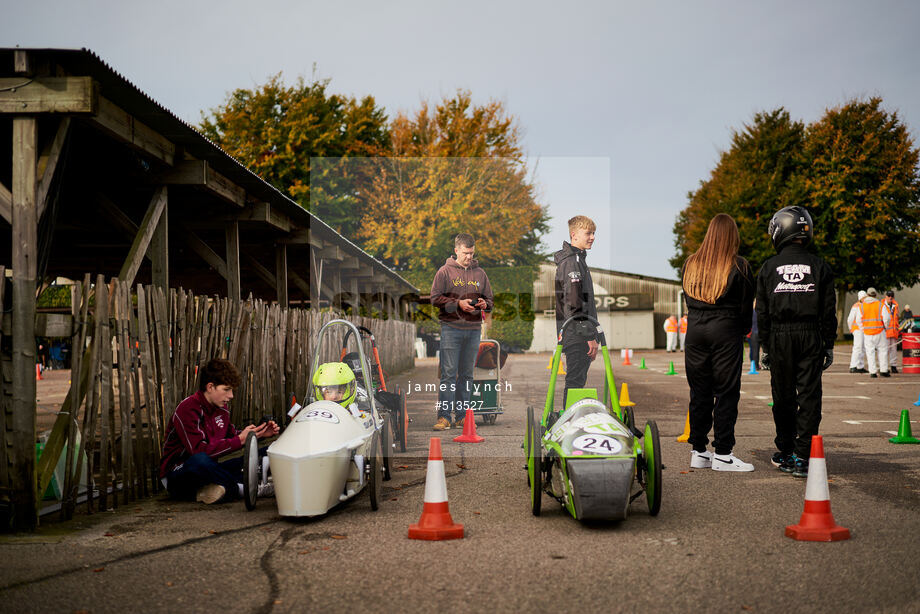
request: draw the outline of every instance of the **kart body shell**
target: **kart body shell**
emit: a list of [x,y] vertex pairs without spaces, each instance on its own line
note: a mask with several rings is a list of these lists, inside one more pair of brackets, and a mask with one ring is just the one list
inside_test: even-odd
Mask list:
[[[295,406],[289,414],[291,421],[267,451],[278,511],[283,516],[315,516],[324,514],[336,505],[354,497],[368,486],[372,509],[377,510],[378,484],[384,478],[382,433],[385,422],[378,410],[374,395],[366,393],[371,387],[358,376],[358,397],[348,408],[334,401],[317,400],[304,407]],[[313,376],[320,363],[319,358],[323,338],[331,328],[343,327],[360,340],[357,328],[346,320],[331,320],[318,333],[310,374],[307,398],[314,399]],[[357,353],[365,375],[371,373],[362,345],[358,343]]]
[[[599,323],[588,316],[574,316],[563,324],[552,361],[550,383],[542,416],[536,413],[533,407],[527,407],[527,429],[524,446],[528,457],[528,481],[531,488],[532,513],[539,516],[543,492],[555,497],[573,517],[581,521],[626,519],[630,502],[645,493],[651,515],[657,515],[661,501],[661,460],[658,430],[654,421],[649,421],[642,432],[635,428],[632,408],[621,408],[614,392],[616,388],[605,338]],[[562,351],[562,332],[575,321],[588,319],[595,327],[605,371],[604,400],[598,400],[597,389],[569,389],[565,410],[559,411],[554,407],[555,387]]]

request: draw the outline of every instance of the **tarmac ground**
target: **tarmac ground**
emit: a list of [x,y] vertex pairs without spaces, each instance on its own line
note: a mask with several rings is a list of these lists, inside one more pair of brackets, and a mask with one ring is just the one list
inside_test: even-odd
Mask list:
[[[627,383],[638,425],[654,419],[660,428],[664,463],[662,509],[657,517],[650,516],[643,495],[631,503],[626,521],[584,524],[572,519],[551,497],[544,496],[541,517],[531,515],[522,447],[526,406],[542,409],[549,377],[549,354],[510,355],[504,371],[503,411],[494,425],[476,425],[484,443],[462,444],[451,441],[460,431],[433,432],[435,393],[424,391],[424,383],[437,383],[437,360],[418,359],[413,370],[392,378],[403,386],[422,384],[407,397],[411,417],[409,449],[394,456],[392,481],[385,482],[379,511],[373,512],[363,494],[314,519],[281,518],[272,499],[261,499],[251,513],[240,503],[205,505],[158,496],[59,524],[48,516],[37,533],[0,536],[0,609],[5,612],[289,612],[358,610],[372,612],[558,611],[655,612],[920,612],[920,445],[891,445],[901,410],[911,409],[915,435],[920,431],[920,375],[899,374],[884,380],[848,373],[849,347],[841,346],[834,365],[825,373],[822,423],[832,512],[838,524],[851,529],[852,539],[831,543],[798,542],[784,536],[784,526],[797,523],[803,510],[805,482],[778,471],[769,463],[774,448],[769,372],[749,375],[744,367],[735,454],[756,466],[749,474],[689,469],[690,446],[675,440],[684,428],[689,393],[680,352],[635,351],[631,366],[622,366],[619,352],[612,354],[617,384]],[[465,539],[441,542],[409,541],[406,530],[421,514],[430,437],[442,438],[450,508],[454,520],[465,525]],[[600,359],[591,368],[588,384],[603,389]],[[56,402],[40,388],[39,405]],[[678,375],[665,375],[672,359]],[[638,370],[642,357],[649,369]]]

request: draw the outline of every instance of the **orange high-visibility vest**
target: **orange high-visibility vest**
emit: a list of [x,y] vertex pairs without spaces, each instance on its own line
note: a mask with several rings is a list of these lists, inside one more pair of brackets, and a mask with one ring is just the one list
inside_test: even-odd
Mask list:
[[676,317],[670,317],[666,320],[665,327],[666,332],[671,333],[678,332],[678,323]]
[[683,315],[680,320],[680,325],[679,332],[685,334],[687,331],[688,319],[686,315]]
[[885,307],[889,309],[890,317],[889,325],[886,329],[886,337],[891,338],[898,338],[899,334],[898,321],[898,311],[899,307],[897,303],[893,298],[891,304]]
[[[852,333],[857,331],[860,330],[860,324],[856,321],[855,320],[852,326],[851,325],[850,332]],[[862,302],[858,301],[852,306],[851,310],[854,309],[859,309],[861,303]]]
[[872,302],[863,303],[861,307],[862,319],[862,324],[863,330],[866,335],[873,335],[880,334],[884,329],[881,311],[882,302],[876,300]]

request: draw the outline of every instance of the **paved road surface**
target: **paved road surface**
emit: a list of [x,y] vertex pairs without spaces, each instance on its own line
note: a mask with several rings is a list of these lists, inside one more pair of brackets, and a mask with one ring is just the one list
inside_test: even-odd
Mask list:
[[[526,405],[541,406],[546,391],[548,355],[511,355],[505,371],[512,390],[504,395],[505,414],[492,426],[479,426],[483,444],[454,444],[455,430],[443,434],[450,510],[468,533],[464,540],[435,543],[408,540],[406,527],[420,516],[434,393],[415,392],[409,398],[412,422],[409,451],[395,459],[394,479],[386,483],[379,512],[372,512],[364,495],[313,521],[281,519],[269,498],[250,513],[240,504],[208,506],[156,498],[61,525],[48,524],[35,536],[0,536],[0,610],[7,612],[180,612],[318,612],[356,610],[372,612],[564,611],[651,612],[920,612],[920,446],[897,446],[887,443],[902,408],[913,409],[915,433],[920,430],[920,409],[910,405],[920,395],[920,376],[897,375],[887,381],[852,375],[836,363],[825,376],[824,433],[833,513],[838,523],[851,529],[852,540],[835,543],[803,543],[783,537],[784,526],[799,521],[806,483],[779,472],[768,463],[773,450],[768,373],[744,375],[736,454],[756,465],[752,474],[726,474],[688,469],[689,447],[674,440],[683,428],[688,396],[681,354],[636,351],[635,364],[644,356],[651,370],[617,366],[618,383],[627,381],[639,424],[654,418],[662,430],[664,500],[659,517],[649,517],[644,497],[633,502],[626,522],[585,526],[571,519],[549,496],[544,498],[541,518],[530,515],[521,444]],[[421,384],[435,382],[436,362],[425,358],[398,380]],[[668,360],[676,357],[678,376],[665,376]],[[603,373],[596,363],[588,377],[599,386]]]

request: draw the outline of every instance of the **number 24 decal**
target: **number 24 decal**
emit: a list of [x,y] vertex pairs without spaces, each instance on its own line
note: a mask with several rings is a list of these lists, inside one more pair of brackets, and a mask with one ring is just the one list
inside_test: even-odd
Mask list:
[[572,444],[574,448],[587,452],[595,454],[618,454],[622,449],[622,444],[616,439],[602,435],[583,435],[576,438]]

